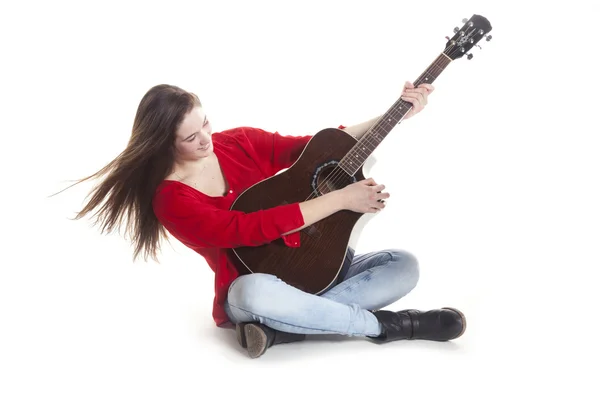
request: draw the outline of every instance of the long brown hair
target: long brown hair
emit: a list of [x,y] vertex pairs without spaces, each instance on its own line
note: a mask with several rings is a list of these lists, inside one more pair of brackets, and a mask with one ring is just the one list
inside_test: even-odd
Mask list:
[[163,179],[170,173],[175,159],[174,146],[175,133],[185,117],[193,108],[202,106],[197,95],[173,85],[159,84],[149,89],[140,102],[134,120],[130,139],[125,149],[113,160],[94,174],[78,180],[73,184],[63,190],[90,179],[108,175],[85,198],[92,197],[77,214],[74,219],[80,219],[105,202],[93,215],[95,219],[93,225],[101,223],[101,233],[109,233],[122,225],[125,217],[125,235],[131,232],[131,237],[134,247],[133,261],[143,252],[145,261],[149,257],[158,262],[157,253],[160,249],[160,239],[168,239],[166,230],[159,222],[153,211],[152,200],[155,190]]

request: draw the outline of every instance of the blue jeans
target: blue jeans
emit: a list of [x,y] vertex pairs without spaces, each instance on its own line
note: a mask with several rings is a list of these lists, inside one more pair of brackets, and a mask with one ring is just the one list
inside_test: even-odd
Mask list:
[[381,332],[379,322],[369,310],[377,310],[393,303],[409,293],[416,285],[419,278],[419,268],[417,259],[408,251],[392,249],[357,255],[349,248],[341,281],[319,295],[307,293],[289,285],[273,275],[260,273],[242,275],[231,283],[224,309],[233,323],[256,321],[279,331],[304,334],[338,334],[348,336],[378,336]]

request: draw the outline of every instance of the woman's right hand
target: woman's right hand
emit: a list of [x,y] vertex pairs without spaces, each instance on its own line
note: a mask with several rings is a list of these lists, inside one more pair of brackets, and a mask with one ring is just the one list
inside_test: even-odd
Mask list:
[[351,184],[339,190],[342,201],[343,208],[356,212],[363,213],[374,213],[379,211],[385,207],[385,203],[383,200],[390,197],[390,193],[383,193],[385,186],[382,184],[377,184],[372,177]]

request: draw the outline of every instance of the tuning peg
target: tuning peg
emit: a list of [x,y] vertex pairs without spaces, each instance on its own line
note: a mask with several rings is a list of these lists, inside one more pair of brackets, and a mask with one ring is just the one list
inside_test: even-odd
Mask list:
[[467,59],[470,60],[473,58],[473,54],[472,53],[468,53],[467,55]]
[[486,41],[488,41],[488,42],[492,39],[492,35],[486,35]]
[[456,26],[453,31],[455,32],[453,33],[457,33],[459,30],[458,26],[457,28]]
[[462,21],[462,23],[465,23],[469,20],[467,18],[463,18]]

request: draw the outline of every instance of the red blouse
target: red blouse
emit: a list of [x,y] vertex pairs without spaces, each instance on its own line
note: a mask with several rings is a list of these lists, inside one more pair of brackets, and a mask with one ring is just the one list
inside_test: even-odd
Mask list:
[[[212,134],[214,152],[218,159],[229,189],[225,196],[209,196],[183,183],[172,180],[164,180],[156,190],[153,200],[153,210],[159,221],[173,237],[202,256],[215,273],[215,295],[213,305],[213,317],[218,327],[229,321],[223,307],[229,286],[240,275],[224,249],[244,246],[254,246],[267,243],[281,237],[285,233],[300,227],[305,223],[298,203],[287,204],[264,210],[248,213],[229,210],[237,195],[256,183],[273,175],[282,169],[289,168],[297,159],[312,136],[286,136],[251,127],[240,127]],[[282,237],[288,246],[299,246],[299,231]]]

